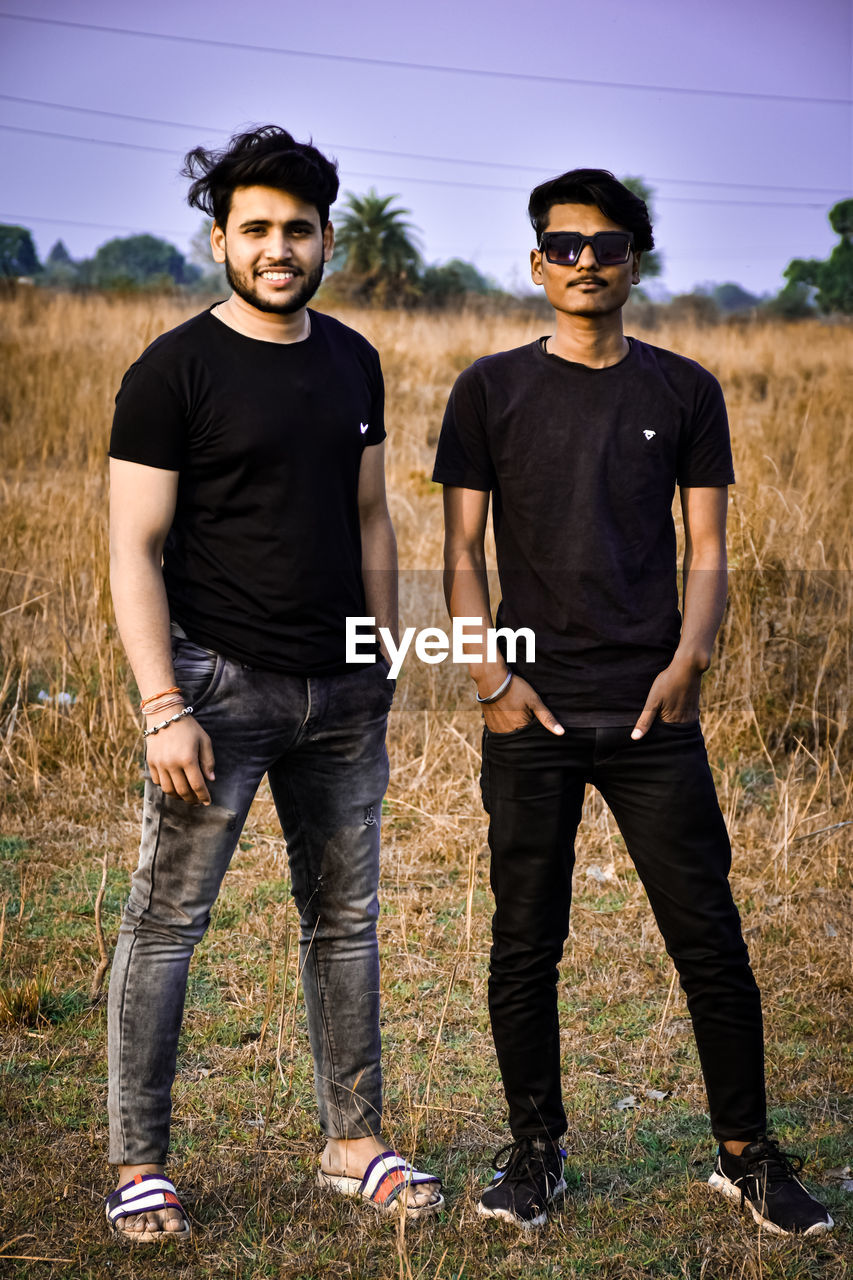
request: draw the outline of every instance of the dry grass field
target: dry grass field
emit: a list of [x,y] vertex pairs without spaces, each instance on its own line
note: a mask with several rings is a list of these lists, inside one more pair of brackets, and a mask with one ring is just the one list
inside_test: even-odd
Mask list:
[[[275,1277],[279,1280],[487,1280],[514,1277],[837,1279],[849,1273],[853,1197],[841,1171],[853,1162],[851,875],[853,792],[849,714],[853,676],[853,331],[849,327],[754,325],[628,331],[697,358],[722,380],[730,410],[738,478],[730,512],[730,605],[702,698],[706,739],[734,845],[733,881],[765,1005],[772,1123],[784,1147],[808,1156],[807,1177],[837,1218],[834,1235],[803,1243],[764,1236],[705,1185],[713,1151],[686,1009],[618,831],[595,794],[588,797],[579,841],[575,907],[560,989],[571,1188],[561,1211],[533,1237],[477,1218],[473,1209],[493,1151],[505,1141],[503,1105],[484,1004],[490,906],[478,773],[479,719],[463,674],[409,659],[400,678],[390,731],[391,781],[383,812],[383,1024],[389,1136],[445,1178],[448,1207],[438,1222],[403,1227],[351,1202],[323,1198],[312,1182],[321,1141],[314,1116],[310,1061],[296,984],[295,923],[282,844],[269,794],[259,794],[191,979],[175,1104],[173,1173],[195,1221],[192,1245],[129,1254],[105,1235],[105,1007],[99,996],[101,941],[112,947],[138,839],[140,737],[135,689],[113,624],[108,586],[106,446],[113,397],[122,373],[148,341],[198,308],[172,299],[79,299],[28,292],[1,301],[0,435],[0,1018],[3,1139],[0,1273],[11,1276]],[[388,387],[390,501],[400,543],[405,623],[440,622],[440,493],[428,477],[445,398],[456,373],[478,355],[526,342],[545,329],[535,318],[339,312],[380,348]]]

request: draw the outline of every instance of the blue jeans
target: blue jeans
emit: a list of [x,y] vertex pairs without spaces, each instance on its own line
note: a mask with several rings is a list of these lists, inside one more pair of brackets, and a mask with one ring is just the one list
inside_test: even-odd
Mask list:
[[253,669],[202,648],[181,634],[172,638],[176,680],[212,742],[216,764],[210,806],[190,806],[146,780],[140,857],[120,928],[109,987],[109,1077],[110,1161],[123,1164],[164,1163],[168,1149],[173,1083],[190,959],[209,922],[212,908],[258,786],[266,773],[287,845],[293,895],[300,915],[300,963],[321,1125],[327,1136],[355,1138],[379,1133],[382,1104],[377,936],[380,813],[389,774],[384,732],[394,689],[383,661],[342,675],[304,678]]
[[707,1092],[712,1130],[718,1140],[752,1139],[766,1130],[762,1015],[760,999],[728,881],[732,852],[717,799],[699,724],[669,724],[657,719],[643,740],[631,741],[631,727],[570,728],[559,738],[536,721],[506,735],[484,731],[482,785],[484,804],[490,816],[491,883],[495,899],[489,987],[491,1024],[514,1138],[545,1135],[556,1139],[567,1130],[562,1097],[557,992],[558,968],[569,927],[575,837],[587,782],[595,786],[611,809],[643,885],[687,999]]

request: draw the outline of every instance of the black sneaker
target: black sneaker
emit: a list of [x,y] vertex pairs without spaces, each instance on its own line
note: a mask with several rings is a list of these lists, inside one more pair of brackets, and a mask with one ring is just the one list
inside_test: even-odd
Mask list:
[[501,1218],[525,1228],[542,1226],[547,1220],[547,1205],[566,1190],[566,1184],[563,1175],[563,1162],[567,1153],[550,1139],[524,1137],[497,1152],[493,1163],[496,1173],[492,1181],[482,1194],[477,1209],[479,1215]]
[[796,1175],[804,1165],[801,1158],[782,1152],[775,1140],[762,1136],[747,1146],[740,1156],[731,1155],[721,1143],[714,1171],[708,1181],[712,1187],[728,1197],[748,1206],[756,1222],[770,1233],[816,1235],[830,1231],[834,1224],[827,1210],[811,1196]]

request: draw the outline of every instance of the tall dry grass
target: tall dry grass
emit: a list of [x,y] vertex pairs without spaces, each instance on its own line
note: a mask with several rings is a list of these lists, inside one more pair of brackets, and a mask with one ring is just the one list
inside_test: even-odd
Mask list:
[[[153,337],[194,310],[174,300],[49,297],[28,292],[2,305],[4,381],[0,390],[2,505],[0,512],[0,618],[3,670],[0,692],[4,732],[3,768],[15,808],[69,770],[89,786],[120,785],[138,745],[125,664],[113,625],[107,581],[106,452],[113,396],[125,368]],[[696,358],[721,378],[732,422],[738,483],[733,492],[730,524],[731,600],[705,693],[706,721],[714,746],[724,756],[757,749],[773,770],[787,769],[792,752],[818,749],[824,765],[847,758],[851,673],[851,561],[853,557],[853,333],[846,327],[773,325],[656,330],[648,339]],[[544,327],[541,320],[514,317],[367,312],[342,315],[375,342],[382,355],[388,390],[388,454],[390,505],[398,534],[407,620],[419,626],[444,617],[436,574],[441,562],[440,495],[428,478],[446,396],[456,374],[479,355],[529,341]],[[433,710],[454,704],[463,684],[448,668],[407,673],[399,699]],[[67,690],[78,700],[69,709],[36,700],[41,689],[49,697]]]
[[[838,1097],[851,1089],[851,1066],[843,1050],[851,1015],[850,944],[853,790],[849,728],[853,559],[853,331],[839,325],[755,325],[628,331],[695,358],[721,378],[732,424],[737,476],[730,516],[731,587],[728,611],[703,695],[706,739],[735,850],[734,880],[771,1027],[784,1028],[786,1049],[770,1050],[777,1098],[796,1097],[835,1134],[844,1122]],[[84,299],[28,293],[0,302],[3,382],[0,386],[0,836],[26,838],[40,850],[34,866],[22,869],[17,919],[0,924],[0,983],[23,979],[51,959],[59,983],[87,982],[99,959],[93,926],[87,947],[49,958],[26,920],[52,867],[86,864],[98,880],[103,852],[129,869],[134,859],[140,735],[132,680],[114,627],[108,590],[106,453],[112,402],[123,371],[149,341],[197,309],[171,299]],[[478,789],[478,719],[465,676],[447,666],[424,667],[412,659],[403,668],[390,730],[391,776],[383,841],[386,1060],[399,1105],[390,1113],[403,1141],[471,1153],[498,1137],[501,1122],[492,1065],[490,1094],[468,1083],[458,1039],[477,1062],[492,1062],[482,1017],[488,925],[484,828]],[[579,1097],[593,1076],[621,1088],[680,1075],[682,1097],[698,1112],[705,1106],[698,1070],[683,1066],[685,1014],[639,886],[606,807],[590,794],[579,837],[578,898],[567,956],[563,1031],[568,1063],[581,1045],[588,1065],[570,1080]],[[429,479],[445,399],[456,374],[477,356],[530,341],[545,329],[542,320],[521,317],[336,312],[377,344],[387,380],[389,493],[404,573],[403,619],[416,627],[442,621],[440,492]],[[240,893],[259,893],[282,864],[273,806],[263,790],[250,814]],[[221,980],[241,1010],[257,1009],[265,1030],[277,1004],[274,947],[268,981],[229,967]],[[245,929],[262,938],[291,937],[287,907],[265,898]],[[576,1122],[572,1144],[590,1161],[603,1151],[598,1102]],[[653,1009],[649,1033],[634,1037],[625,1028],[631,1002]],[[419,1075],[408,1060],[412,1046],[427,1045],[426,1067]],[[397,994],[402,979],[433,993],[425,1000]],[[809,1049],[803,1058],[790,1041],[799,1034]],[[92,913],[91,886],[80,910]],[[628,1127],[625,1154],[637,1135]]]

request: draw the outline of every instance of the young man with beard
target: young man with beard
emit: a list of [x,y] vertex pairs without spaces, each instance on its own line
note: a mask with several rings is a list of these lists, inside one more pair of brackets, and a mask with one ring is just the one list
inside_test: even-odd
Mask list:
[[[747,1205],[767,1231],[816,1234],[831,1229],[832,1219],[795,1177],[799,1163],[766,1135],[761,1006],[728,882],[731,853],[699,726],[699,690],[725,606],[727,488],[733,478],[725,405],[716,379],[692,361],[624,336],[621,312],[653,240],[646,205],[605,170],[575,170],[538,186],[528,208],[536,237],[531,273],[555,311],[554,331],[528,346],[482,359],[461,374],[452,392],[440,437],[434,478],[445,486],[446,588],[450,613],[492,626],[483,547],[490,493],[502,596],[497,625],[535,632],[535,659],[482,661],[470,666],[485,719],[481,789],[490,820],[491,880],[495,901],[489,985],[490,1014],[513,1140],[496,1159],[497,1176],[482,1194],[478,1212],[533,1227],[545,1221],[549,1202],[565,1189],[560,1139],[567,1126],[561,1093],[556,978],[569,923],[574,841],[587,782],[597,786],[617,821],[685,990],[707,1090],[712,1129],[720,1145],[711,1186]],[[679,485],[685,530],[683,618],[679,615],[672,499]]]
[[130,368],[118,393],[111,442],[111,581],[118,625],[141,694],[148,761],[140,858],[122,921],[109,990],[109,1063],[110,1161],[118,1165],[118,1188],[107,1200],[107,1222],[127,1242],[188,1238],[191,1225],[164,1170],[169,1138],[171,1095],[190,956],[200,940],[257,788],[266,773],[287,843],[293,894],[300,914],[300,961],[321,1126],[327,1136],[317,1179],[329,1188],[419,1217],[442,1205],[439,1179],[418,1172],[382,1142],[377,936],[380,811],[388,776],[385,729],[393,691],[384,654],[369,666],[346,664],[345,619],[367,613],[396,632],[396,549],[384,488],[384,393],[378,354],[358,333],[308,307],[334,247],[329,211],[338,191],[337,167],[313,147],[270,125],[235,137],[223,153],[191,152],[187,158],[190,203],[213,216],[212,249],[233,290],[229,298],[157,339]]

